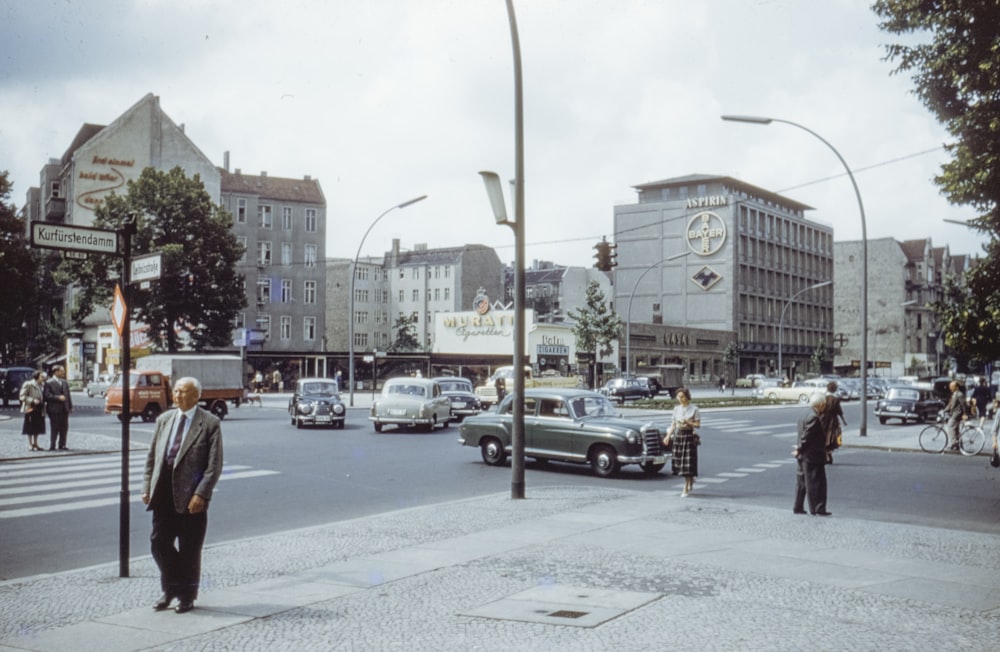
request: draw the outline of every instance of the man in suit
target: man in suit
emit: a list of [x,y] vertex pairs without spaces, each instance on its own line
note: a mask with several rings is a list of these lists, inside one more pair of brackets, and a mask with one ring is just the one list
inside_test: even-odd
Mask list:
[[826,448],[827,434],[826,423],[823,417],[823,413],[826,403],[825,394],[815,393],[810,398],[808,412],[802,415],[798,423],[798,439],[792,455],[798,459],[796,490],[793,512],[797,514],[805,514],[804,503],[808,496],[809,512],[814,515],[825,516],[831,515],[826,506],[827,496],[827,484],[825,470],[827,462],[827,452]]
[[52,371],[52,377],[45,382],[43,392],[46,412],[49,417],[51,427],[50,438],[50,450],[56,450],[56,445],[61,450],[68,450],[67,443],[69,415],[73,408],[71,393],[68,383],[65,379],[65,369],[61,366],[55,366]]
[[151,553],[160,570],[162,594],[153,607],[157,611],[167,610],[175,597],[178,601],[177,614],[193,610],[200,582],[201,554],[207,527],[207,509],[215,486],[221,475],[223,463],[222,435],[219,419],[197,405],[201,395],[201,384],[196,378],[181,378],[174,384],[173,395],[176,408],[163,413],[157,420],[144,471],[142,500],[152,514]]

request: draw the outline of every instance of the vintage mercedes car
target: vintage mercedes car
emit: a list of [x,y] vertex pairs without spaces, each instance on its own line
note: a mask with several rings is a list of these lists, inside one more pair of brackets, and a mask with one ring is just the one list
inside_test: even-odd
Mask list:
[[945,407],[945,402],[933,394],[931,390],[910,386],[889,386],[886,390],[885,397],[877,401],[874,412],[881,424],[885,424],[889,419],[899,419],[901,423],[905,424],[909,421],[921,422],[935,419],[937,414]]
[[[525,411],[524,435],[526,456],[538,460],[589,464],[596,475],[606,477],[616,475],[623,465],[637,464],[648,474],[658,473],[665,466],[667,453],[662,444],[663,432],[655,424],[623,419],[607,396],[588,390],[571,388],[525,389],[524,407]],[[466,418],[460,427],[459,444],[479,448],[484,462],[490,466],[503,464],[512,450],[511,435],[515,395],[509,395],[498,405],[497,410]]]
[[606,396],[622,405],[628,400],[634,400],[650,398],[654,396],[654,392],[650,388],[646,379],[630,378],[620,377],[609,380],[599,391]]
[[420,427],[429,433],[437,426],[447,427],[451,417],[452,404],[448,397],[443,394],[440,385],[431,378],[398,377],[386,381],[380,396],[372,402],[369,419],[373,422],[375,432],[381,432],[385,425],[395,425],[399,427]]
[[340,429],[345,428],[346,408],[340,398],[338,384],[336,380],[325,378],[303,378],[296,381],[293,394],[289,401],[288,410],[292,424],[300,428],[309,425],[331,425]]
[[441,388],[442,393],[451,401],[451,414],[453,420],[460,421],[466,417],[477,414],[483,410],[480,399],[476,396],[473,384],[467,379],[459,377],[447,376],[449,377],[437,377],[433,379]]

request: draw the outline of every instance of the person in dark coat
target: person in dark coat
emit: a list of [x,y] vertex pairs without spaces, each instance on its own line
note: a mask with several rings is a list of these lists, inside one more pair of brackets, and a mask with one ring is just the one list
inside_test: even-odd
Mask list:
[[46,375],[42,370],[36,370],[31,379],[25,381],[20,390],[19,397],[21,404],[21,411],[24,415],[22,434],[28,436],[29,450],[34,451],[40,451],[45,450],[38,443],[38,437],[45,434],[45,414],[43,410],[44,396],[44,383]]
[[808,411],[799,419],[797,442],[792,454],[798,460],[798,469],[796,479],[796,491],[793,512],[797,514],[805,514],[804,504],[807,497],[810,514],[829,517],[832,513],[827,510],[827,483],[825,469],[827,462],[827,452],[826,447],[827,431],[823,413],[826,403],[826,395],[816,392],[810,398]]
[[73,409],[72,399],[69,385],[65,378],[65,368],[61,366],[55,366],[52,371],[54,375],[46,381],[43,388],[45,407],[50,423],[50,450],[56,450],[57,445],[60,450],[68,450],[67,443],[69,420],[69,415]]

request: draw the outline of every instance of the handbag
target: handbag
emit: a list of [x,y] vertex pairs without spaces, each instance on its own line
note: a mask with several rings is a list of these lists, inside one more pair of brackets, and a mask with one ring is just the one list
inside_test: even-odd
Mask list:
[[700,446],[702,442],[701,441],[700,435],[698,433],[694,433],[693,436],[693,441],[695,446]]
[[990,465],[995,468],[1000,467],[1000,453],[994,448],[993,454],[990,461]]

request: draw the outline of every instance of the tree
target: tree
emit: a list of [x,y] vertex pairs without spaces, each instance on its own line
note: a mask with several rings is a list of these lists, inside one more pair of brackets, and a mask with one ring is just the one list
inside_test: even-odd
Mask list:
[[970,206],[979,213],[969,224],[989,236],[985,258],[965,274],[965,292],[954,282],[949,284],[948,299],[931,304],[941,323],[947,346],[954,352],[978,360],[1000,359],[1000,338],[996,329],[1000,321],[1000,148],[1000,51],[997,27],[1000,23],[1000,2],[978,0],[877,0],[873,6],[882,30],[895,35],[917,35],[926,38],[887,45],[887,59],[898,63],[895,73],[911,72],[916,94],[955,140],[944,147],[951,157],[934,180],[952,204]]
[[[132,318],[149,326],[149,337],[156,348],[174,352],[181,347],[180,330],[188,334],[194,350],[231,345],[234,319],[246,305],[243,275],[236,271],[244,250],[231,231],[232,216],[221,207],[213,203],[198,175],[189,179],[178,165],[167,173],[146,167],[138,180],[129,182],[126,196],[110,194],[96,211],[94,224],[96,228],[115,230],[122,228],[128,215],[136,216],[136,233],[132,240],[132,255],[159,253],[163,256],[161,278],[150,283],[149,289],[131,288],[130,305]],[[121,278],[118,257],[93,256],[84,261],[67,260],[60,270],[82,289],[73,310],[73,320],[80,323],[99,306],[110,306],[114,285]]]
[[731,340],[728,344],[723,353],[723,363],[731,369],[730,384],[733,395],[735,394],[736,378],[738,374],[737,365],[739,364],[741,351],[739,344],[736,340]]
[[17,216],[14,206],[8,202],[12,188],[7,170],[0,174],[0,269],[4,270],[3,281],[0,285],[0,304],[3,308],[0,312],[0,364],[12,365],[18,362],[26,362],[29,357],[29,329],[35,317],[31,307],[36,306],[38,286],[37,273],[41,256],[30,249],[26,236],[26,225]]
[[814,369],[817,373],[822,374],[826,371],[826,366],[829,359],[829,354],[825,340],[821,340],[817,345],[812,353],[810,361]]
[[408,316],[404,315],[399,317],[393,325],[395,335],[389,348],[390,352],[413,352],[421,350],[421,346],[416,334],[416,314]]
[[[620,316],[610,310],[606,298],[597,281],[591,281],[588,285],[586,293],[586,307],[569,311],[568,316],[575,322],[573,329],[576,340],[576,347],[578,351],[592,354],[593,365],[600,359],[614,352],[613,343],[621,338],[623,324]],[[596,379],[592,372],[592,378]]]

